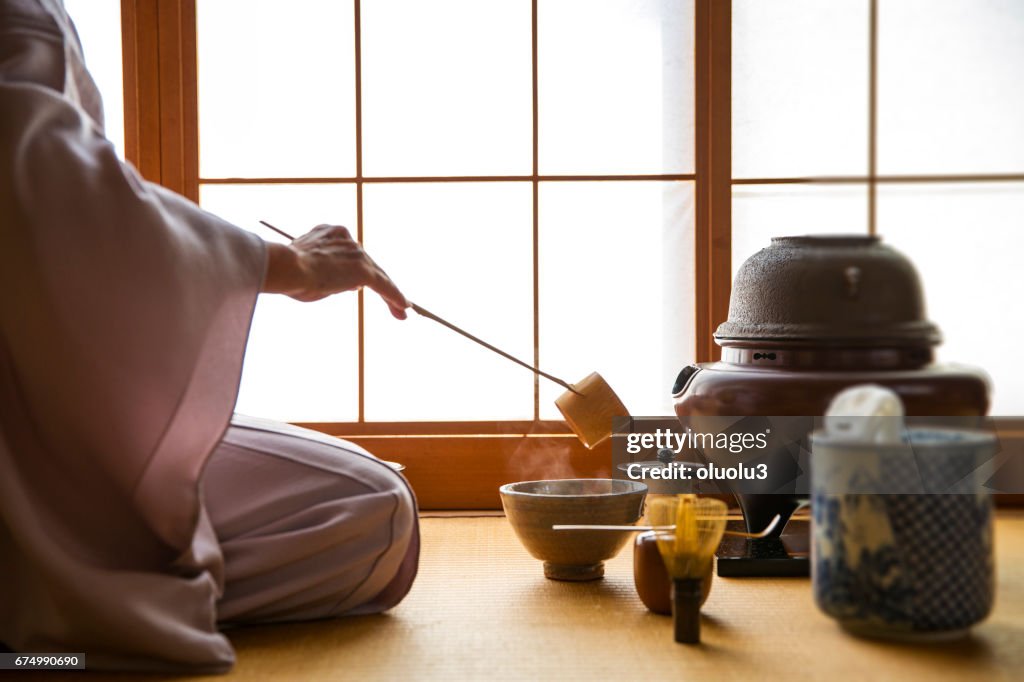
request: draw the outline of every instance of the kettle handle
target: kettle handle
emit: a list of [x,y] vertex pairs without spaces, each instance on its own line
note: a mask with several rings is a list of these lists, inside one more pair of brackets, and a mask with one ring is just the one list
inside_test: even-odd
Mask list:
[[672,388],[672,395],[677,396],[685,389],[692,377],[694,375],[701,370],[700,366],[696,364],[692,364],[683,368],[679,373]]

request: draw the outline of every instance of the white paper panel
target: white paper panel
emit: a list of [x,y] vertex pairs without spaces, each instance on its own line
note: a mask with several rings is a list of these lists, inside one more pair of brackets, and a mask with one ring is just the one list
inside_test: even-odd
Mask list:
[[955,184],[883,186],[879,195],[879,231],[886,241],[909,256],[917,267],[924,283],[929,318],[939,325],[946,341],[938,349],[939,360],[974,365],[989,371],[994,383],[992,414],[1024,416],[1024,371],[1020,370],[1021,340],[1024,335],[1024,307],[1019,303],[1024,290],[1020,263],[1024,248],[1024,183],[987,184]]
[[540,168],[543,174],[689,173],[693,171],[693,48],[693,1],[685,0],[540,0],[538,7],[539,118]]
[[355,175],[354,9],[350,0],[199,0],[197,7],[200,149],[200,177],[331,177]]
[[868,103],[869,27],[868,0],[732,0],[733,176],[738,177],[779,177],[862,174],[868,171]]
[[1024,173],[1024,55],[1024,3],[1019,0],[881,0],[879,14],[879,172],[886,174],[965,173]]
[[[364,243],[377,262],[387,270],[409,299],[500,348],[532,363],[533,350],[532,281],[532,190],[529,182],[511,183],[376,184],[365,186]],[[430,320],[411,314],[408,321],[393,320],[385,305],[368,292],[366,308],[366,416],[368,420],[492,420],[533,418],[533,374]]]
[[519,0],[375,0],[362,3],[363,99],[364,172],[369,175],[496,175],[529,174],[532,164],[530,3]]
[[[597,370],[610,384],[634,416],[671,414],[670,388],[680,368],[694,361],[694,263],[693,259],[694,195],[692,183],[635,182],[547,183],[540,188],[540,360],[546,370],[572,383]],[[541,385],[541,417],[561,419],[553,402],[563,389],[544,380]]]
[[[346,293],[313,303],[302,303],[281,295],[262,295],[258,302],[247,349],[237,410],[241,413],[289,421],[354,421],[358,416],[358,350],[356,294]],[[268,241],[284,241],[279,237],[256,223],[263,219],[296,236],[321,223],[344,224],[354,229],[356,216],[354,187],[346,185],[206,185],[201,188],[201,201],[204,208],[257,233]]]

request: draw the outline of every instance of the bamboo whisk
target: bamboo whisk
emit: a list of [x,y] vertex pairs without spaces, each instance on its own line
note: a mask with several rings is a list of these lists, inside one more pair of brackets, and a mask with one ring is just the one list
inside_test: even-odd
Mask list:
[[700,643],[700,623],[701,581],[711,570],[712,558],[722,539],[727,519],[727,505],[719,500],[686,494],[649,501],[648,516],[653,526],[674,524],[674,529],[658,532],[656,537],[659,550],[672,582],[672,605],[675,641],[683,643]]

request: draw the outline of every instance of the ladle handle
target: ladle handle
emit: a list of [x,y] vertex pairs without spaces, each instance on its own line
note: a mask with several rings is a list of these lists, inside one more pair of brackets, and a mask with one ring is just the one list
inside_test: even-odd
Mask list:
[[572,385],[537,368],[488,343],[416,304],[410,301],[410,306],[417,314],[430,319],[450,329],[488,349],[496,353],[565,388],[574,393],[581,395]]
[[[567,389],[573,393],[583,396],[572,385],[539,369],[484,341],[414,303],[410,302],[410,307],[418,314],[433,320],[494,352]],[[295,237],[263,220],[258,220],[261,224],[288,239],[294,241]]]

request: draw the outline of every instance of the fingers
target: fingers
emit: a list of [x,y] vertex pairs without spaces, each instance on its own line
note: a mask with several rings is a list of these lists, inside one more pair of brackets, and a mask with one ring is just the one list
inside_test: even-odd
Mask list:
[[354,241],[349,230],[343,226],[332,226],[332,229],[328,233],[330,237],[348,241]]
[[389,308],[392,316],[399,320],[406,320],[408,316],[406,310],[401,308],[397,308],[389,304]]
[[375,280],[367,285],[379,294],[389,306],[391,313],[396,319],[403,320],[407,319],[406,309],[410,307],[409,302],[383,269],[369,255],[364,252],[366,260],[370,263],[375,274]]
[[396,319],[403,320],[407,318],[406,310],[410,305],[406,298],[390,278],[381,270],[374,265],[374,269],[376,276],[371,278],[371,281],[367,283],[367,286],[376,292],[385,302],[388,306],[392,314]]
[[338,241],[354,241],[350,232],[346,227],[339,225],[321,224],[312,229],[308,234],[314,237],[319,241],[325,241],[329,242]]
[[[383,269],[381,269],[353,238],[349,230],[341,225],[321,224],[309,231],[310,245],[317,244],[334,258],[341,258],[347,261],[362,261],[363,267],[356,266],[355,270],[350,270],[351,275],[347,285],[341,285],[334,291],[341,291],[368,287],[376,292],[388,306],[392,315],[397,319],[403,320],[407,318],[406,310],[410,305],[405,297]],[[361,270],[363,274],[355,274]]]

